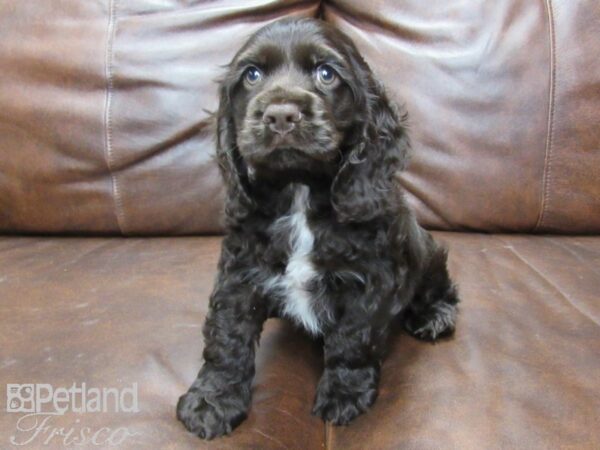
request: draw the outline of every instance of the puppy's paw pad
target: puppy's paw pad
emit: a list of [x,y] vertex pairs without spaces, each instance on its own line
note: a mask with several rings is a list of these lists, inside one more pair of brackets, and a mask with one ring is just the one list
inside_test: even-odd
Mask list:
[[246,413],[243,408],[234,406],[235,402],[229,402],[222,396],[216,397],[211,395],[207,395],[198,391],[191,390],[179,398],[177,406],[177,417],[184,425],[186,429],[203,439],[209,440],[229,433],[246,418]]
[[369,389],[365,392],[347,393],[338,393],[331,391],[318,391],[312,413],[317,416],[336,425],[346,425],[360,415],[367,411],[370,406],[374,403],[378,392],[374,389]]

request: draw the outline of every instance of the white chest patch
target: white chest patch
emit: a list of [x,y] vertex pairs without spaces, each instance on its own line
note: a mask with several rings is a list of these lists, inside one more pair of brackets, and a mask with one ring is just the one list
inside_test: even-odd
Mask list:
[[295,195],[288,215],[282,217],[275,222],[273,226],[277,228],[281,227],[289,233],[291,251],[284,274],[274,277],[268,281],[269,290],[274,289],[281,295],[283,303],[283,313],[303,326],[306,330],[315,335],[320,333],[320,324],[312,306],[312,300],[308,288],[310,281],[317,277],[317,272],[310,258],[314,243],[314,237],[307,223],[306,212],[308,207],[309,187],[301,185],[296,188]]

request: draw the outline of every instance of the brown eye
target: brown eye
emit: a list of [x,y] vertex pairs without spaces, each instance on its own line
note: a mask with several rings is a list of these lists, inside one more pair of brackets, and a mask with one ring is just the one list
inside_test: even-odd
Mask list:
[[326,85],[332,84],[337,78],[337,74],[335,70],[331,66],[327,64],[323,64],[317,67],[317,77],[320,82]]
[[257,84],[262,78],[262,73],[257,67],[253,66],[252,66],[247,69],[246,69],[244,78],[249,83],[247,84],[253,85]]

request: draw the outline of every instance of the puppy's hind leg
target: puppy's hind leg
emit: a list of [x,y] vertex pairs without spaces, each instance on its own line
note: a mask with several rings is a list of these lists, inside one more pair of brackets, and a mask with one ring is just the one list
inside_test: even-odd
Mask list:
[[426,266],[419,286],[412,301],[404,311],[401,319],[403,326],[408,333],[419,339],[433,341],[441,337],[448,336],[454,332],[458,309],[457,305],[459,301],[456,287],[449,277],[446,265],[447,254],[444,248],[436,246],[431,255]]

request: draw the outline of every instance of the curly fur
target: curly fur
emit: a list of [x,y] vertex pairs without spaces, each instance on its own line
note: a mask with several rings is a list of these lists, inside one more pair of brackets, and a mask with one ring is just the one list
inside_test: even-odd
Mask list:
[[[395,174],[406,165],[409,146],[403,119],[394,107],[349,38],[328,25],[316,20],[283,20],[261,29],[239,50],[220,85],[220,105],[218,113],[218,159],[227,187],[226,218],[227,234],[223,242],[218,274],[204,328],[204,365],[187,393],[180,398],[176,414],[189,431],[207,439],[229,433],[245,418],[250,407],[255,351],[263,323],[269,317],[285,317],[323,340],[325,369],[317,388],[313,413],[337,425],[347,424],[374,404],[388,335],[394,321],[399,320],[410,334],[429,341],[454,331],[458,298],[446,268],[446,253],[417,222],[405,202]],[[302,118],[285,138],[274,135],[262,119],[269,104],[289,102],[298,107]],[[315,79],[315,67],[325,61],[336,71],[335,83],[324,87]],[[254,86],[245,85],[244,76],[249,65],[260,67],[264,73],[262,81]]]

